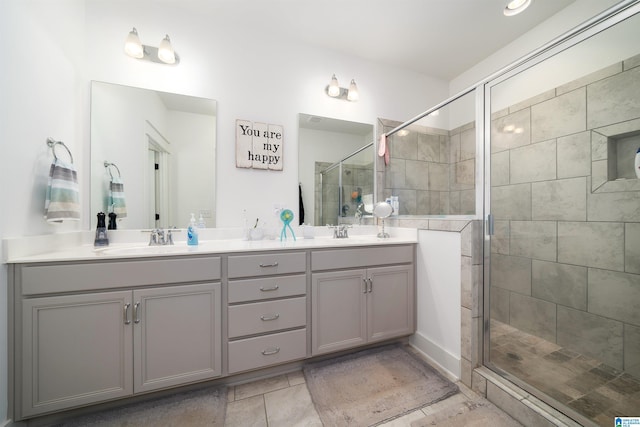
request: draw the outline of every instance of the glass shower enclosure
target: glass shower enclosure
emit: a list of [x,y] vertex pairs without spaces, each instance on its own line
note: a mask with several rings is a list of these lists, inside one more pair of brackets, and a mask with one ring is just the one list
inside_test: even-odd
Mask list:
[[490,175],[485,187],[490,226],[485,241],[485,365],[586,425],[613,426],[614,416],[640,416],[640,182],[633,170],[635,152],[640,148],[640,11],[637,3],[559,44],[536,58],[485,85],[485,123],[489,123],[486,136],[490,143],[485,154]]

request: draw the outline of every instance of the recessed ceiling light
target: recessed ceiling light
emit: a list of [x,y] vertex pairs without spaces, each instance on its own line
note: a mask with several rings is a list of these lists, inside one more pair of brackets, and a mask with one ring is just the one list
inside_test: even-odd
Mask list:
[[505,16],[512,16],[520,13],[526,9],[530,5],[532,0],[509,0],[503,11]]

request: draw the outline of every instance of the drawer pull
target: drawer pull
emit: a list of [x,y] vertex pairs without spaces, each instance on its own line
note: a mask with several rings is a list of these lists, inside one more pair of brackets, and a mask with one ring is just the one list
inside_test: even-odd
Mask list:
[[277,261],[270,264],[266,264],[260,263],[259,266],[263,268],[273,267],[277,267],[278,266],[278,262]]
[[363,289],[363,293],[367,293],[368,291],[367,283],[367,279],[365,278],[362,279],[364,284]]
[[126,303],[125,305],[124,303],[124,324],[128,325],[131,324],[131,320],[129,318],[129,312],[131,304],[130,303]]
[[275,285],[275,286],[268,288],[260,287],[260,291],[265,292],[275,291],[279,289],[279,285]]
[[369,284],[368,288],[368,292],[371,293],[372,291],[372,280],[373,279],[369,278],[367,279]]
[[280,315],[276,313],[277,314],[267,315],[263,315],[259,318],[264,321],[270,321],[278,319]]
[[271,355],[279,353],[280,349],[280,347],[272,347],[274,348],[269,348],[262,351],[261,353],[266,356],[267,355]]

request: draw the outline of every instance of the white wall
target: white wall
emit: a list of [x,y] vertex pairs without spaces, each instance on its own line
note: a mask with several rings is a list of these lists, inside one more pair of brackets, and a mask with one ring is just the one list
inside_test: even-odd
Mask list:
[[[87,43],[92,47],[88,52],[88,78],[216,99],[218,103],[218,125],[217,172],[218,188],[216,213],[218,226],[241,226],[241,211],[249,208],[262,218],[272,217],[272,203],[284,203],[297,213],[298,199],[297,142],[298,112],[375,124],[378,117],[403,120],[419,113],[427,106],[447,97],[447,82],[315,48],[300,46],[296,40],[272,40],[268,34],[252,35],[249,27],[228,24],[223,16],[208,19],[191,15],[187,16],[178,3],[156,3],[152,9],[141,2],[128,2],[126,8],[117,2],[88,2],[87,7]],[[235,168],[235,119],[242,119],[284,125],[284,171],[278,172]],[[181,64],[173,67],[137,61],[122,54],[122,43],[127,33],[134,25],[137,29],[143,43],[156,45],[167,32],[181,58]],[[324,89],[333,73],[346,79],[352,77],[357,80],[361,96],[358,103],[350,103],[326,97]]]
[[[43,218],[45,186],[52,155],[45,142],[49,136],[65,142],[72,151],[79,175],[85,173],[88,152],[84,131],[87,89],[83,83],[85,45],[84,40],[84,3],[76,0],[38,1],[3,1],[0,16],[0,43],[4,63],[0,77],[0,150],[2,161],[0,172],[0,198],[2,205],[0,217],[0,238],[15,236],[44,234],[81,228],[79,223],[72,223],[55,226],[46,223]],[[7,418],[7,293],[6,265],[2,265],[0,277],[0,384],[0,424]],[[85,191],[81,196],[81,202],[88,208],[89,198]]]
[[425,230],[420,230],[418,235],[417,270],[417,331],[410,341],[417,347],[437,363],[456,377],[460,379],[461,337],[461,289],[460,285],[461,277],[461,238],[460,233]]

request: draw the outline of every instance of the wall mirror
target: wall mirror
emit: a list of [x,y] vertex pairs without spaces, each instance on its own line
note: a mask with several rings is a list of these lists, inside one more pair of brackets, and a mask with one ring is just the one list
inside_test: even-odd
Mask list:
[[357,223],[362,216],[371,214],[374,191],[374,162],[373,125],[299,113],[298,146],[299,158],[298,167],[301,202],[300,212],[304,211],[304,217],[299,214],[300,222],[313,225],[322,225],[344,223]]
[[92,226],[98,212],[117,212],[117,228],[140,229],[176,226],[180,228],[187,225],[191,213],[204,218],[207,227],[215,227],[216,101],[208,99],[94,81],[91,90],[91,208]]

